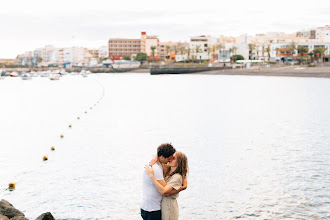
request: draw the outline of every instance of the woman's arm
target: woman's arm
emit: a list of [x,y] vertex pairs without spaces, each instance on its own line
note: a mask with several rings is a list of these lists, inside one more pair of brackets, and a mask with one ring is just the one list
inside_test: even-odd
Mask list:
[[173,189],[173,187],[169,185],[162,186],[157,180],[154,175],[153,168],[150,166],[146,166],[146,168],[145,169],[148,174],[152,180],[154,184],[158,190],[162,195],[164,195],[169,192]]
[[186,177],[183,179],[182,186],[177,190],[173,188],[170,192],[164,194],[165,197],[171,196],[182,191],[187,189],[187,179]]

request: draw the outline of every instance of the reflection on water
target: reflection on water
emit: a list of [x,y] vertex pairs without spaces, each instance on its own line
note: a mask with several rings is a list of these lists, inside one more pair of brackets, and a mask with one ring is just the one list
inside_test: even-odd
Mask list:
[[[273,77],[178,75],[152,76],[145,74],[100,74],[84,78],[77,76],[66,76],[57,82],[42,78],[35,78],[30,81],[10,78],[0,81],[0,198],[8,200],[32,219],[49,210],[58,219],[78,218],[83,219],[139,219],[139,205],[141,198],[141,175],[144,165],[155,152],[157,146],[164,142],[172,142],[177,149],[186,153],[189,159],[190,171],[187,190],[181,193],[178,201],[180,209],[180,219],[269,219],[273,218],[318,219],[330,218],[330,194],[328,189],[330,185],[330,138],[328,134],[330,126],[330,81],[325,79]],[[16,191],[4,191],[10,181],[16,182]],[[100,83],[105,87],[105,97],[90,111],[102,94]],[[50,158],[46,163],[41,160],[45,154]],[[54,152],[49,151],[51,146],[57,147]],[[62,132],[65,138],[58,137]]]

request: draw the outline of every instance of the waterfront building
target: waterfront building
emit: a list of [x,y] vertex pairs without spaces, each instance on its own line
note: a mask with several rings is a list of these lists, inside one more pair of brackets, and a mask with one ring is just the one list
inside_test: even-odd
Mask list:
[[107,46],[103,46],[98,49],[99,51],[99,59],[104,59],[109,57],[109,51]]
[[176,51],[178,47],[179,49],[179,43],[177,42],[160,42],[158,46],[158,56],[159,56],[163,58],[164,58],[174,52],[175,54],[175,49]]
[[[323,56],[325,62],[329,62],[330,56],[330,42],[300,42],[296,44],[296,48],[293,52],[288,43],[284,42],[279,42],[281,43],[272,43],[271,46],[271,61],[288,62],[290,62],[294,60],[294,58],[301,57],[305,58],[309,58],[309,53],[313,52],[313,50],[319,47],[325,48],[326,49]],[[296,49],[300,46],[307,48],[309,50],[302,54]]]
[[123,57],[127,55],[131,55],[136,54],[140,52],[147,53],[148,57],[152,54],[151,49],[152,45],[156,47],[155,54],[157,54],[157,51],[159,40],[156,36],[148,36],[147,37],[146,32],[141,32],[141,38],[139,39],[132,39],[114,38],[110,38],[108,42],[109,52],[109,57],[114,60],[119,60]]
[[144,49],[143,47],[141,47],[141,51],[145,53],[149,56],[153,55],[152,54],[152,52],[151,47],[155,47],[155,52],[154,50],[155,56],[158,54],[158,48],[159,40],[157,36],[150,36],[146,35],[146,32],[142,32],[143,34],[142,42],[145,42],[141,45],[144,45]]
[[191,51],[191,55],[193,56],[198,60],[203,60],[212,59],[212,55],[211,57],[212,51],[212,45],[216,44],[217,41],[216,38],[212,38],[211,36],[200,35],[202,36],[198,36],[192,37],[190,38],[189,47]]
[[0,59],[0,67],[3,65],[15,65],[16,61],[15,63],[15,59]]

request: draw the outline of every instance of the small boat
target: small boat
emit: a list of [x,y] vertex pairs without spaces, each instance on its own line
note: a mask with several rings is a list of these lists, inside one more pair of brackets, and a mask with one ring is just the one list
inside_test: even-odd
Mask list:
[[30,74],[26,73],[24,73],[21,78],[23,79],[21,80],[31,80],[32,78]]
[[13,77],[18,77],[18,73],[16,72],[12,72],[8,74],[10,75],[8,76]]
[[80,75],[84,76],[82,77],[87,77],[88,76],[86,70],[81,70]]
[[0,80],[2,80],[6,78],[2,76],[1,77],[0,75]]
[[60,74],[54,74],[49,77],[51,81],[52,80],[59,80],[60,78]]

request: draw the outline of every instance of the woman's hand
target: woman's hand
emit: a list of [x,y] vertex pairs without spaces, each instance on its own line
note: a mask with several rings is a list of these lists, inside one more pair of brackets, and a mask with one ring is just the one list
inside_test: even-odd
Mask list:
[[151,177],[154,176],[154,171],[152,167],[153,166],[147,165],[145,168],[146,173]]
[[158,160],[158,156],[157,153],[149,163],[150,166],[151,164],[151,166],[155,164]]

